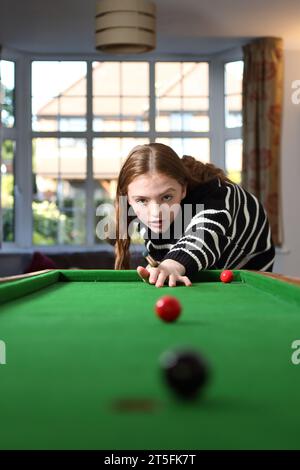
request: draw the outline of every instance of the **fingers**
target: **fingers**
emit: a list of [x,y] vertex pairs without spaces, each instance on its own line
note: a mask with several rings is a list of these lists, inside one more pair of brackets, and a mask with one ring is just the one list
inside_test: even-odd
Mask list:
[[156,284],[158,280],[159,276],[161,276],[159,282],[159,286],[163,285],[164,281],[167,276],[167,275],[160,271],[156,268],[150,267],[148,269],[148,264],[147,269],[141,266],[140,265],[137,269],[138,275],[140,276],[143,281],[148,282],[152,284]]
[[159,269],[157,268],[155,268],[151,267],[149,279],[149,281],[151,284],[155,284],[157,280],[160,273]]
[[179,279],[184,285],[188,287],[192,286],[192,282],[190,280],[187,276],[180,276]]
[[176,285],[184,285],[188,287],[192,286],[192,282],[190,280],[187,276],[183,276],[176,274],[170,274],[158,268],[150,267],[147,269],[141,266],[136,269],[139,275],[144,282],[148,282],[151,284],[155,284],[156,287],[162,287],[164,284],[167,278],[170,278],[168,283],[169,287],[176,287]]
[[183,276],[171,274],[169,275],[163,272],[161,272],[158,276],[156,283],[156,287],[162,287],[164,284],[167,278],[169,277],[169,287],[176,287],[176,285],[182,285],[182,284],[188,287],[192,286],[192,282],[190,280],[187,276]]
[[165,281],[168,276],[168,274],[162,271],[159,275],[156,282],[156,287],[161,287],[163,286]]
[[140,265],[137,269],[138,274],[143,281],[145,282],[149,282],[149,278],[150,274],[148,270],[145,268],[141,266]]
[[175,287],[176,285],[176,281],[177,279],[175,275],[171,274],[169,277],[169,287]]

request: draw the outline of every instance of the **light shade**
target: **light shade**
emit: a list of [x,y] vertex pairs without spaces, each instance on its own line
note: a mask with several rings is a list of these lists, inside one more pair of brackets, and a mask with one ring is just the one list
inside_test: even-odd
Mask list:
[[97,2],[95,35],[96,39],[96,49],[109,53],[128,54],[148,52],[154,49],[156,45],[156,36],[155,32],[156,18],[156,11],[155,4],[148,0],[101,0]]

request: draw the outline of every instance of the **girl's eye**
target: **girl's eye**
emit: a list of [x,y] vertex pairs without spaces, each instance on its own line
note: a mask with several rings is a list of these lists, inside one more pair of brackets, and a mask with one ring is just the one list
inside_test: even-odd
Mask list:
[[163,195],[163,200],[166,201],[170,201],[172,198],[172,196],[170,195],[165,195],[164,197]]
[[148,202],[144,199],[140,199],[136,200],[137,203],[142,205],[146,205],[146,202]]

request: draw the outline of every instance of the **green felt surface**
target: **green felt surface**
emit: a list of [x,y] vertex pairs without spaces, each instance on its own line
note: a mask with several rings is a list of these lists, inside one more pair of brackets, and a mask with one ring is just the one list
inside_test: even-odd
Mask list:
[[[0,285],[0,339],[6,343],[7,364],[0,366],[0,448],[44,449],[48,448],[77,449],[95,448],[102,449],[286,449],[300,449],[300,366],[291,364],[292,342],[300,337],[300,288],[247,271],[235,271],[235,281],[230,284],[219,283],[219,271],[202,272],[192,287],[156,288],[140,281],[135,271],[66,271],[62,270]],[[208,359],[212,376],[203,396],[195,403],[178,402],[165,386],[160,373],[159,358],[164,351],[178,347],[196,348]],[[155,316],[153,307],[159,297],[167,294],[174,295],[182,302],[183,312],[176,324],[165,324]],[[148,400],[149,409],[118,409],[119,400]]]

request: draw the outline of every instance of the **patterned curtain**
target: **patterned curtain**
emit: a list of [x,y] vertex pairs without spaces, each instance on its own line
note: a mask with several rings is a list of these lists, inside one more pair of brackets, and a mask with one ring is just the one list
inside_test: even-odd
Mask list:
[[242,186],[258,198],[266,210],[271,227],[273,242],[279,247],[283,241],[283,234],[280,185],[280,155],[281,133],[283,89],[283,41],[279,38],[261,38],[243,47],[244,59],[243,96],[243,153]]

